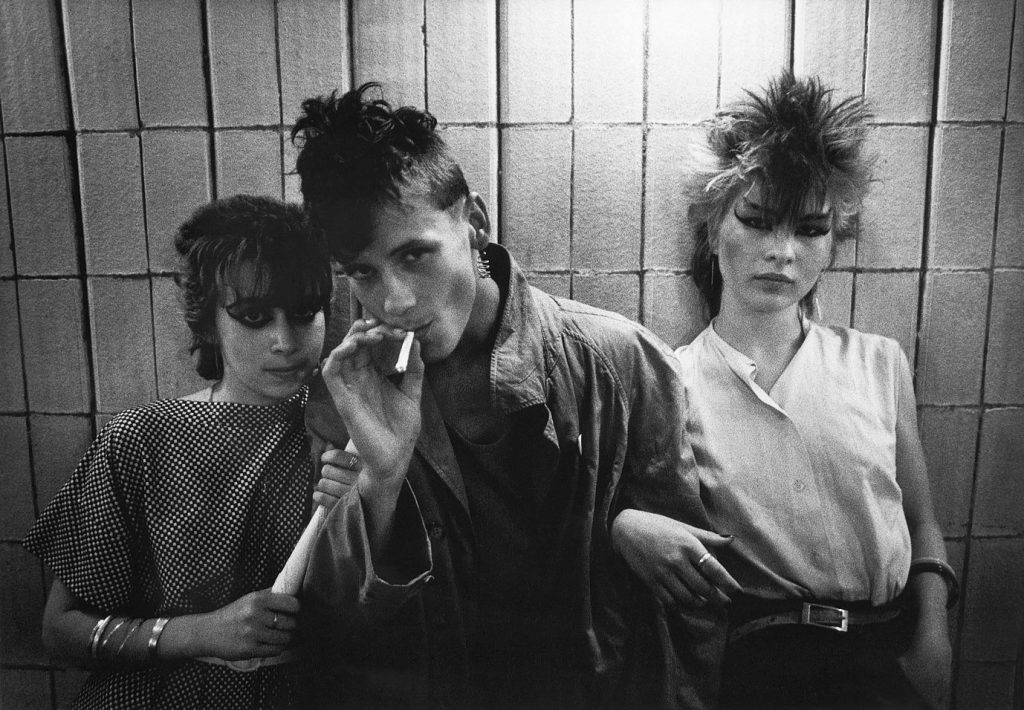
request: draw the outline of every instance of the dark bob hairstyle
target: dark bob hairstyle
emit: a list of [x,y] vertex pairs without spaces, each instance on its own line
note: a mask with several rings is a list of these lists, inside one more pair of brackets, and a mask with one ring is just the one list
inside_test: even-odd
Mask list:
[[270,198],[241,195],[210,203],[198,209],[179,229],[175,238],[175,247],[181,258],[181,272],[177,279],[183,297],[185,318],[192,335],[189,348],[195,357],[195,370],[205,379],[221,379],[223,368],[215,322],[216,308],[222,305],[225,287],[244,291],[249,296],[261,296],[286,308],[301,301],[311,299],[329,313],[333,284],[329,257],[323,241],[309,227],[302,207]]

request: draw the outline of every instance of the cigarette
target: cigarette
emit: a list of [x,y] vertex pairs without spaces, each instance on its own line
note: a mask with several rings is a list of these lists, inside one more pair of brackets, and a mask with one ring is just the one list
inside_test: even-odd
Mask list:
[[414,337],[414,331],[408,331],[403,341],[395,367],[396,373],[404,373],[407,369]]

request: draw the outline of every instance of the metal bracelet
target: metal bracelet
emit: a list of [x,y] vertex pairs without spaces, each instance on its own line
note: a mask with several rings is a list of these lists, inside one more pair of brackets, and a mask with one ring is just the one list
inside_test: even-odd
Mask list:
[[94,661],[98,661],[98,643],[100,638],[114,615],[111,614],[98,621],[93,628],[89,644],[89,652]]
[[156,619],[152,629],[150,637],[148,641],[148,651],[150,660],[154,662],[157,658],[157,648],[159,639],[165,626],[170,619],[167,617],[161,617]]

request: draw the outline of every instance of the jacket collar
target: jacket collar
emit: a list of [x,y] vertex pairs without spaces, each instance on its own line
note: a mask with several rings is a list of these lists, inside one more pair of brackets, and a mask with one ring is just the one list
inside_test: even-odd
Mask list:
[[484,252],[491,265],[493,278],[507,284],[506,296],[491,356],[490,387],[492,402],[499,411],[508,414],[545,402],[547,373],[546,342],[550,339],[551,329],[550,319],[538,308],[534,291],[527,282],[524,274],[508,251],[499,245],[491,243]]

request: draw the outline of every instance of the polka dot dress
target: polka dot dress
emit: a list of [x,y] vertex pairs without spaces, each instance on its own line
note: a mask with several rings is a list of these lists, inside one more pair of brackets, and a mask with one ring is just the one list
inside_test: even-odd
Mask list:
[[[305,388],[288,400],[268,407],[231,403],[164,400],[120,413],[101,431],[62,490],[48,506],[25,539],[24,546],[48,564],[76,597],[102,611],[135,617],[172,616],[213,611],[252,591],[270,587],[289,555],[308,518],[314,473],[302,419],[309,390]],[[243,708],[293,706],[297,690],[294,665],[269,666],[247,673],[198,661],[161,665],[132,672],[94,673],[85,684],[74,708]]]

